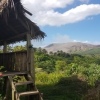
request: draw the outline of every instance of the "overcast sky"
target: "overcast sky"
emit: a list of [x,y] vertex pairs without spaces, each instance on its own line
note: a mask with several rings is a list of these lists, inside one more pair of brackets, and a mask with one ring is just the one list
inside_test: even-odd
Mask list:
[[46,33],[47,35],[47,37],[42,41],[37,42],[35,41],[32,42],[34,46],[45,46],[51,43],[58,43],[75,42],[83,42],[96,44],[100,44],[100,7],[100,0],[22,0],[22,2],[25,8],[33,14],[33,16],[29,16],[27,15],[30,19],[38,25],[39,25],[40,29]]

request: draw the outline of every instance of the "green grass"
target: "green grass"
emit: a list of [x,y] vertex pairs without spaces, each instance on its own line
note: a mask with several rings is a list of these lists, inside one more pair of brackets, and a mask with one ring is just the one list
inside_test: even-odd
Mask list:
[[[41,93],[43,93],[43,99],[46,100],[82,100],[82,99],[90,86],[85,82],[79,79],[78,78],[77,76],[67,77],[66,78],[64,74],[63,73],[63,77],[61,73],[57,74],[59,75],[59,77],[58,76],[56,80],[55,78],[56,77],[50,74],[44,74],[47,76],[43,76],[45,77],[43,78],[48,77],[48,82],[47,79],[45,83],[44,78],[42,81],[42,78],[40,83],[38,80],[36,82],[37,86]],[[53,79],[52,83],[51,80],[51,79]],[[51,75],[52,77],[50,80]],[[39,73],[40,75],[42,74],[40,73]],[[38,77],[38,76],[39,75],[35,76]],[[52,74],[54,74],[53,72]],[[61,75],[61,78],[60,76]]]

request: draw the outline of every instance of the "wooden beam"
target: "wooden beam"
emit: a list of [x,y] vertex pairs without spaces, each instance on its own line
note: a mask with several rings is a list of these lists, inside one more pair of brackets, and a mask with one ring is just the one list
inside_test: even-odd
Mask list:
[[28,62],[27,60],[28,64],[27,62],[27,69],[29,73],[30,71],[30,67],[29,69],[30,65],[30,49],[29,48],[31,44],[30,38],[30,34],[27,33],[27,54]]
[[31,16],[32,16],[32,13],[31,13],[25,9],[24,10],[25,12]]
[[27,52],[28,62],[27,66],[29,69],[28,70],[30,73],[33,79],[33,80],[35,84],[35,72],[34,63],[33,50],[31,43],[31,35],[27,33]]
[[[12,100],[15,100],[15,94],[16,90],[14,85],[12,76],[8,76],[9,82],[11,86],[12,96]],[[8,90],[8,92],[9,92],[9,91]]]
[[[4,78],[4,89],[5,89],[4,91],[5,91],[5,97],[4,98],[9,98],[9,93],[11,93],[9,91],[12,91],[10,90],[10,83],[9,83],[9,80],[7,78]],[[4,42],[3,53],[7,53],[7,44],[6,41]],[[5,64],[6,62],[4,64],[3,66],[6,68],[7,67],[6,64]],[[5,55],[4,55],[5,56]],[[5,57],[4,57],[5,58]],[[4,59],[3,59],[4,60]],[[4,61],[3,61],[4,62]],[[5,88],[6,87],[6,88]]]

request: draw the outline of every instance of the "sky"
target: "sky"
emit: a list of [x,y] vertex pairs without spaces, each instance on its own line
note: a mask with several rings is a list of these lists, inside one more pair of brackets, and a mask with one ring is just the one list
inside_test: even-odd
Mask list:
[[100,0],[22,0],[22,3],[25,8],[33,14],[32,16],[25,15],[29,18],[39,26],[42,31],[46,33],[47,36],[43,39],[44,40],[38,41],[36,40],[32,41],[33,46],[38,47],[43,47],[48,45],[52,43],[60,43],[75,42],[79,42],[95,44],[100,44],[100,6]]

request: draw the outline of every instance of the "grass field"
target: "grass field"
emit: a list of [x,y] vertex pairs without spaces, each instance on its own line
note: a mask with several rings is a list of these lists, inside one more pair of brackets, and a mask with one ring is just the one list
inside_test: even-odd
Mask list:
[[[43,96],[44,100],[83,100],[84,95],[86,94],[88,89],[90,86],[85,82],[80,79],[79,80],[77,76],[67,77],[62,77],[62,74],[60,78],[60,74],[59,72],[58,76],[55,76],[50,79],[51,75],[47,74],[49,75],[44,74],[44,78],[47,80],[42,79],[36,82],[37,84],[37,86],[41,93],[43,93]],[[38,74],[37,77],[39,77]],[[52,79],[52,83],[51,81]]]

